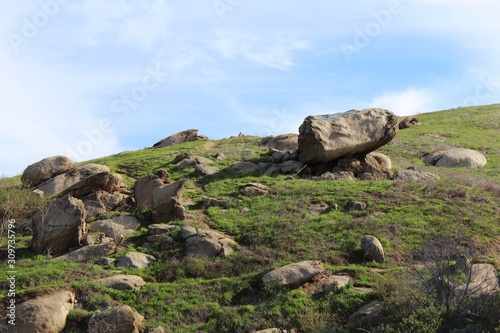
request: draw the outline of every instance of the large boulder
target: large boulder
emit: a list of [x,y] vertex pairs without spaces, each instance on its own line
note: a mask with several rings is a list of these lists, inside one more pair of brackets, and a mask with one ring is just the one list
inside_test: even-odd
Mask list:
[[129,268],[144,269],[146,268],[156,261],[156,258],[150,255],[145,254],[136,252],[130,252],[125,255],[119,259],[116,265],[119,268]]
[[111,242],[104,243],[85,246],[76,250],[70,252],[62,256],[55,258],[57,260],[64,260],[72,262],[86,262],[92,259],[96,258],[105,257],[110,255],[114,253],[116,249],[115,243]]
[[320,261],[305,261],[303,262],[287,265],[272,271],[263,276],[262,281],[266,284],[271,285],[276,284],[290,288],[297,288],[309,281],[319,274],[326,270]]
[[152,174],[141,178],[137,180],[134,186],[134,190],[136,202],[137,206],[141,208],[147,208],[151,209],[153,206],[153,192],[156,188],[164,185],[170,183],[170,177],[169,173],[165,170],[159,170]]
[[8,332],[17,333],[59,333],[63,331],[66,325],[67,316],[74,307],[76,302],[74,293],[66,290],[62,290],[57,292],[30,300],[20,304],[16,310],[16,325],[9,328]]
[[89,229],[93,232],[102,233],[106,236],[116,240],[122,235],[126,236],[131,234],[140,228],[141,224],[134,216],[118,216],[111,219],[103,220],[95,222],[89,224]]
[[74,168],[66,172],[55,177],[50,179],[36,187],[36,189],[42,192],[46,196],[52,196],[60,193],[84,179],[96,174],[103,172],[111,172],[107,166],[96,164],[89,164],[80,167]]
[[153,145],[153,148],[161,148],[166,147],[185,142],[194,141],[200,139],[198,135],[198,130],[196,129],[189,129],[172,135],[158,142]]
[[307,117],[299,130],[299,160],[306,164],[318,164],[327,163],[343,157],[359,154],[367,154],[390,142],[396,136],[398,129],[398,123],[397,116],[387,110],[383,109],[373,108],[374,109],[356,110],[352,110],[339,114],[312,116]]
[[125,187],[123,179],[120,175],[109,172],[102,172],[97,174],[92,175],[76,183],[60,193],[61,196],[69,194],[75,197],[81,197],[92,193],[101,190],[110,193],[117,191],[121,188]]
[[75,165],[72,160],[67,157],[63,156],[52,156],[54,157],[49,157],[28,166],[24,171],[21,178],[23,185],[24,186],[29,188],[38,185],[47,180],[65,172],[75,167]]
[[181,203],[182,196],[186,179],[182,179],[170,184],[161,186],[154,189],[152,198],[153,222],[158,223],[179,220],[183,220],[185,217],[184,209]]
[[82,240],[86,232],[86,214],[83,202],[69,195],[67,195],[55,201],[44,209],[33,216],[33,230],[32,247],[35,252],[40,253],[47,252],[51,254],[62,254],[70,249],[78,246]]
[[461,294],[465,294],[470,297],[479,297],[483,296],[490,295],[495,292],[500,291],[500,284],[498,278],[498,273],[494,266],[490,264],[473,264],[468,272],[469,278],[469,283],[464,285],[458,286],[457,291]]
[[261,145],[269,148],[273,148],[280,151],[290,151],[292,152],[298,149],[298,135],[291,133],[289,134],[284,134],[276,136],[272,136],[261,139],[260,144]]
[[233,253],[238,246],[236,242],[226,236],[210,230],[197,229],[186,227],[181,231],[181,235],[186,242],[186,257],[203,258],[208,258],[217,256],[226,257]]
[[119,274],[117,275],[97,280],[96,282],[101,285],[114,289],[119,290],[140,290],[146,283],[142,277],[134,275],[127,275]]
[[124,211],[133,204],[133,199],[129,196],[120,192],[110,193],[100,190],[99,190],[78,198],[83,201],[87,212],[87,219],[91,218],[96,217],[109,211]]
[[455,148],[446,150],[433,153],[428,155],[423,158],[424,163],[425,163],[439,167],[450,167],[473,168],[481,168],[487,164],[487,160],[483,154],[477,151],[469,149],[459,148]]
[[90,318],[88,326],[88,333],[107,333],[111,332],[116,333],[138,333],[142,331],[145,326],[144,321],[144,317],[128,306],[121,306],[121,307],[109,309],[103,311],[97,312]]
[[385,254],[384,249],[380,241],[374,236],[370,235],[365,235],[367,236],[363,236],[361,243],[364,257],[367,261],[375,261],[380,263],[384,263],[385,259]]

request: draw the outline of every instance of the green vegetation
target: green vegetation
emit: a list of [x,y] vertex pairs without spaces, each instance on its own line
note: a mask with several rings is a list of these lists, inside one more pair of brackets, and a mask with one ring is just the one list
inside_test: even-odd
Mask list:
[[[394,181],[314,181],[283,176],[265,177],[259,171],[243,177],[238,176],[228,167],[237,161],[267,162],[267,149],[258,146],[258,137],[242,137],[213,141],[197,141],[159,149],[146,149],[102,158],[87,162],[105,164],[114,172],[122,174],[128,186],[132,187],[136,179],[160,169],[168,170],[173,181],[186,176],[185,206],[194,219],[177,224],[205,225],[231,236],[241,245],[239,251],[225,259],[184,259],[179,232],[171,233],[177,245],[168,251],[158,247],[142,248],[151,216],[149,211],[130,211],[143,219],[143,227],[130,237],[132,245],[120,253],[132,250],[154,255],[159,261],[143,271],[126,270],[127,273],[148,277],[150,282],[141,291],[118,291],[98,285],[91,280],[113,275],[113,267],[99,267],[92,262],[76,264],[53,260],[47,256],[34,256],[29,249],[30,230],[26,230],[17,237],[17,294],[20,301],[59,288],[73,288],[83,309],[74,310],[69,318],[83,332],[87,321],[94,311],[119,303],[130,305],[145,317],[149,326],[162,325],[170,332],[244,332],[272,327],[294,328],[300,332],[350,332],[346,325],[347,318],[370,299],[382,299],[388,303],[387,318],[374,332],[492,332],[500,323],[500,318],[490,309],[499,309],[499,295],[478,305],[473,320],[452,308],[448,312],[435,303],[432,295],[426,295],[416,304],[406,297],[417,289],[398,289],[402,280],[411,281],[403,268],[412,263],[418,252],[438,239],[437,235],[459,236],[478,248],[481,261],[500,266],[500,104],[429,113],[418,116],[422,125],[401,131],[394,141],[379,150],[390,156],[396,170],[410,167],[439,174],[442,180],[434,183],[421,183]],[[300,290],[267,289],[260,282],[261,275],[285,264],[318,258],[334,273],[349,275],[353,281],[348,288],[337,294],[330,293],[311,296]],[[21,221],[48,203],[20,186],[20,177],[0,179],[0,217],[2,222],[0,252],[4,258],[6,242],[4,227],[9,219]],[[420,160],[426,154],[451,147],[471,148],[482,152],[489,162],[483,170],[441,169],[424,165]],[[180,169],[171,162],[181,151],[212,159],[221,172],[213,176],[199,177],[189,169]],[[363,234],[376,234],[386,249],[387,263],[381,264],[363,262],[360,239]],[[251,181],[268,185],[271,195],[251,199],[241,195],[240,187]],[[202,196],[229,200],[229,209],[214,207],[202,211]],[[323,202],[335,208],[321,215],[314,214],[309,207]],[[367,202],[367,210],[350,212],[346,207],[351,200]],[[6,270],[0,272],[0,299],[6,296]],[[378,290],[374,295],[357,291],[354,287],[369,287]],[[214,159],[215,153],[224,153],[226,159],[219,161]],[[245,207],[250,209],[245,215],[240,213]]]

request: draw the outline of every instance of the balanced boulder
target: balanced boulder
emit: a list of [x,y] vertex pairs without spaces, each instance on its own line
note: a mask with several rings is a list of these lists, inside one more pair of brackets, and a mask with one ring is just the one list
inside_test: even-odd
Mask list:
[[75,165],[72,160],[67,157],[63,156],[55,156],[46,158],[27,167],[24,171],[21,178],[24,187],[31,187],[36,186],[47,180],[65,172],[75,167]]
[[339,158],[360,154],[367,154],[390,142],[396,136],[398,129],[398,120],[396,115],[389,111],[384,109],[372,108],[374,109],[356,110],[351,110],[344,113],[318,116],[310,116],[306,118],[299,130],[299,160],[306,164],[319,164],[331,162]]
[[439,167],[450,167],[473,168],[481,168],[487,164],[487,160],[483,154],[477,151],[469,149],[459,148],[455,148],[446,150],[433,153],[428,155],[423,158],[424,163],[425,163]]

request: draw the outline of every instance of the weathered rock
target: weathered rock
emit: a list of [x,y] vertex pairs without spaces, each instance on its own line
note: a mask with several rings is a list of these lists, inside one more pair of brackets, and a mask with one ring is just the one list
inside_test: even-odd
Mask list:
[[487,295],[490,295],[495,292],[500,291],[500,284],[498,278],[498,273],[494,266],[489,264],[473,264],[470,269],[467,273],[470,279],[469,284],[465,284],[457,287],[456,291],[460,294],[464,293],[469,297],[479,297]]
[[96,174],[104,172],[111,172],[107,166],[96,164],[90,164],[75,168],[74,168],[64,173],[50,179],[36,187],[36,189],[42,191],[45,196],[51,196],[59,194],[84,179]]
[[320,202],[318,203],[313,203],[308,205],[307,208],[310,214],[314,216],[319,216],[327,213],[331,211],[332,209],[329,204],[328,204],[324,202]]
[[86,262],[94,258],[102,257],[108,256],[114,253],[116,249],[115,243],[111,242],[104,242],[104,243],[92,245],[88,245],[68,253],[62,256],[55,258],[57,260],[64,260],[74,262]]
[[229,209],[229,202],[226,200],[222,200],[211,198],[204,196],[202,198],[203,207],[205,208],[214,207],[219,207],[225,209]]
[[203,258],[207,258],[219,256],[226,257],[233,253],[237,247],[237,243],[225,236],[214,231],[198,229],[194,235],[193,234],[191,229],[183,229],[182,237],[185,237],[186,243],[186,257]]
[[115,264],[117,260],[113,258],[106,257],[102,257],[98,259],[95,262],[96,265],[105,266],[115,265]]
[[438,175],[431,173],[412,170],[402,170],[395,172],[394,177],[394,179],[396,179],[406,181],[435,181],[441,179]]
[[141,224],[134,216],[117,216],[112,219],[98,221],[90,224],[89,223],[89,227],[92,232],[104,233],[106,237],[109,237],[113,239],[117,239],[121,235],[125,236],[133,233],[140,228]]
[[154,189],[153,194],[153,222],[158,223],[185,219],[184,210],[180,201],[181,201],[182,196],[186,179],[181,179],[172,184],[160,186]]
[[264,172],[264,176],[269,176],[269,177],[280,173],[280,167],[276,165],[272,165]]
[[75,197],[81,197],[89,194],[93,192],[101,190],[111,193],[117,191],[121,188],[125,186],[123,182],[123,178],[119,175],[108,172],[103,172],[90,176],[76,183],[60,193],[59,195],[62,196],[69,194]]
[[173,239],[167,235],[163,234],[159,234],[157,235],[152,235],[147,237],[147,241],[150,243],[155,244],[160,244],[166,246],[171,246],[175,244],[175,243],[174,239]]
[[283,152],[277,151],[271,155],[269,159],[271,163],[281,163],[283,162],[284,154]]
[[153,206],[153,193],[155,189],[164,185],[170,183],[170,176],[168,172],[164,170],[159,170],[152,174],[141,178],[137,180],[134,186],[134,194],[136,201],[137,206],[141,208],[147,208],[151,209]]
[[189,129],[172,135],[158,142],[153,145],[153,148],[161,148],[174,145],[181,143],[198,140],[199,138],[197,129]]
[[320,181],[330,181],[330,180],[334,181],[339,180],[356,181],[356,179],[353,173],[351,172],[343,171],[339,171],[341,172],[333,172],[335,173],[329,172],[325,173],[317,177],[314,177],[313,180]]
[[219,172],[220,171],[217,167],[211,166],[207,164],[201,163],[203,164],[195,164],[194,167],[196,174],[202,176],[207,176],[215,174]]
[[363,236],[361,243],[364,257],[366,261],[375,261],[381,263],[385,262],[385,253],[382,245],[380,241],[375,237],[371,235]]
[[118,268],[133,268],[142,269],[146,268],[156,261],[156,258],[150,255],[134,252],[129,252],[118,260],[116,266]]
[[181,229],[181,237],[185,240],[186,240],[191,237],[196,236],[197,236],[198,232],[195,228],[190,226],[186,226]]
[[96,217],[109,211],[119,210],[122,211],[131,206],[133,203],[132,199],[127,195],[117,192],[113,193],[109,193],[104,191],[97,191],[85,196],[80,197],[78,198],[84,202],[85,209],[87,212],[87,219],[91,218]]
[[289,133],[291,134],[286,134],[275,136],[266,137],[262,139],[259,144],[266,147],[273,148],[280,151],[294,151],[298,149],[298,134]]
[[299,172],[303,169],[304,165],[303,163],[296,161],[292,160],[288,160],[280,165],[280,173],[285,174],[295,174]]
[[142,277],[134,275],[126,275],[120,274],[111,277],[100,279],[96,281],[97,283],[110,288],[118,290],[140,290],[146,283]]
[[192,155],[188,152],[184,152],[177,155],[176,156],[172,162],[172,164],[179,164],[177,163],[184,161],[182,160],[190,159]]
[[53,202],[49,206],[35,214],[33,218],[33,236],[31,246],[36,253],[48,252],[52,254],[61,254],[67,251],[71,248],[78,246],[82,240],[86,232],[86,213],[82,201],[67,195]]
[[484,155],[477,151],[469,149],[459,148],[455,148],[441,151],[428,155],[423,158],[423,162],[438,167],[450,167],[473,168],[480,168],[486,165],[487,161]]
[[235,162],[231,167],[238,175],[242,175],[254,172],[254,171],[258,170],[258,166],[255,164],[251,162]]
[[75,165],[72,160],[67,157],[63,156],[52,156],[54,157],[49,157],[28,166],[24,171],[21,178],[23,186],[29,188],[40,184],[45,181],[50,179],[71,169],[75,167]]
[[16,326],[10,325],[8,332],[17,333],[59,333],[63,331],[66,325],[67,316],[74,307],[76,302],[74,293],[69,291],[62,290],[51,294],[42,296],[25,302],[19,305],[16,310]]
[[149,235],[159,235],[169,233],[176,230],[180,230],[180,227],[176,225],[162,224],[153,224],[148,226],[149,231],[148,232]]
[[368,303],[355,313],[349,317],[348,321],[348,325],[353,328],[368,328],[375,327],[378,323],[381,318],[381,315],[384,307],[384,303],[380,301],[376,300]]
[[386,155],[378,152],[373,152],[366,155],[369,157],[373,157],[383,169],[387,170],[391,170],[392,168],[392,162],[389,156]]
[[118,333],[139,333],[145,327],[144,322],[144,317],[136,312],[128,306],[122,306],[120,307],[106,310],[94,313],[94,314],[89,321],[88,328],[88,333],[107,333],[111,332]]
[[242,190],[242,194],[248,197],[254,197],[268,195],[269,193],[268,187],[266,185],[255,183],[250,183],[246,185],[245,185]]
[[307,117],[299,130],[299,160],[304,163],[309,164],[316,164],[327,163],[340,158],[360,154],[367,154],[390,142],[394,138],[398,130],[397,123],[397,116],[388,110],[376,109],[353,110],[340,114]]
[[354,176],[362,180],[364,179],[371,180],[378,180],[393,179],[393,172],[389,169],[384,168],[380,162],[378,162],[383,160],[376,155],[372,153],[367,155],[359,155],[342,158],[338,159],[335,166],[332,170],[334,172],[350,172],[354,174]]
[[350,281],[349,277],[345,276],[335,275],[331,275],[317,282],[317,291],[318,293],[322,292],[324,293],[333,292],[335,293],[346,287],[350,282]]
[[272,271],[264,275],[262,279],[264,283],[269,285],[276,284],[290,288],[297,288],[312,279],[325,270],[321,262],[319,261],[305,261],[303,262],[287,265]]

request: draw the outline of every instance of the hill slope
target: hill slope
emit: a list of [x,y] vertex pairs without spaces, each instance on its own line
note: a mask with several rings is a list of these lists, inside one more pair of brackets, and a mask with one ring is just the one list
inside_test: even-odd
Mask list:
[[[167,250],[157,247],[142,248],[152,218],[148,210],[133,210],[122,213],[136,215],[142,219],[142,228],[131,236],[116,257],[133,250],[154,255],[159,261],[143,271],[128,269],[128,273],[149,277],[150,282],[141,291],[118,291],[97,285],[90,280],[113,274],[111,267],[99,267],[92,262],[77,264],[54,261],[48,256],[34,256],[28,248],[29,234],[18,238],[17,293],[20,300],[63,287],[75,289],[83,309],[72,311],[70,332],[83,332],[91,312],[119,302],[128,304],[145,316],[149,326],[162,325],[170,332],[243,332],[270,327],[295,328],[302,332],[329,332],[348,331],[346,324],[348,316],[370,299],[381,298],[390,303],[388,282],[399,269],[416,260],[422,263],[421,249],[446,239],[459,239],[461,248],[475,249],[481,261],[500,265],[500,105],[456,109],[418,115],[421,125],[400,131],[395,140],[379,150],[392,158],[395,170],[411,167],[441,175],[441,181],[430,183],[391,181],[316,181],[285,176],[267,177],[257,171],[245,176],[238,176],[230,167],[235,161],[267,161],[267,149],[258,145],[260,138],[247,136],[214,141],[197,141],[159,149],[148,149],[102,158],[89,162],[107,165],[112,171],[122,174],[128,187],[132,187],[136,179],[160,169],[168,170],[173,181],[185,176],[189,179],[184,196],[184,204],[192,218],[176,224],[214,229],[231,237],[240,245],[239,251],[225,259],[202,259],[184,258],[181,242]],[[351,286],[339,294],[324,294],[312,297],[300,290],[265,289],[259,282],[263,273],[288,263],[320,259],[331,272],[351,277]],[[451,147],[471,148],[482,152],[489,161],[484,169],[443,169],[423,165],[420,159],[428,153]],[[23,201],[22,209],[10,211],[9,218],[20,220],[45,203],[25,201],[18,178],[0,180],[0,202],[3,206],[2,217],[6,218],[6,205],[14,196],[18,206]],[[201,177],[170,162],[181,152],[212,159],[221,172],[211,176]],[[384,246],[388,260],[383,264],[367,263],[362,258],[360,240],[364,234],[376,235]],[[241,194],[240,187],[251,182],[265,184],[270,190],[270,195],[250,199]],[[203,207],[202,196],[227,200],[230,208]],[[352,200],[366,203],[366,209],[357,210],[346,209]],[[318,215],[313,208],[318,204],[325,204],[334,208]],[[377,292],[366,294],[353,287],[374,288]],[[225,160],[215,160],[215,153],[224,153]],[[0,295],[6,296],[7,285],[3,282]],[[243,208],[249,208],[248,214],[240,214]],[[459,323],[456,328],[465,327],[468,323]],[[0,281],[5,281],[5,272],[0,275]],[[392,313],[395,322],[402,318]],[[2,248],[7,243],[2,234]],[[179,234],[171,235],[178,241]]]

